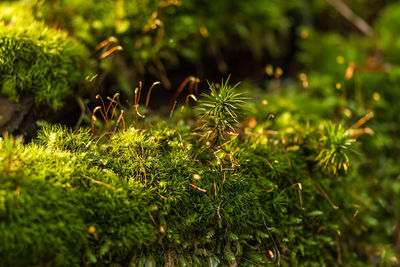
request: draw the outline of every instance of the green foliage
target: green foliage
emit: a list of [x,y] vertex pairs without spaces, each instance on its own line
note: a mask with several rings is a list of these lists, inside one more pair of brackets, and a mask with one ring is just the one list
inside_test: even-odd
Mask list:
[[87,54],[85,48],[77,42],[68,37],[67,33],[49,28],[42,23],[29,18],[28,14],[17,15],[21,9],[20,5],[8,7],[7,5],[0,7],[0,45],[0,79],[1,93],[7,96],[12,100],[17,101],[22,97],[31,94],[35,95],[35,103],[40,104],[49,105],[54,109],[58,109],[62,107],[64,98],[72,94],[74,88],[84,80],[84,65],[83,60]]
[[335,125],[330,122],[325,125],[325,129],[326,133],[320,140],[323,144],[323,148],[320,152],[316,159],[318,160],[318,164],[322,165],[330,173],[334,175],[338,175],[338,171],[345,170],[346,174],[350,164],[347,150],[351,149],[352,144],[356,141],[351,138],[349,132],[340,125]]
[[[96,1],[68,0],[48,1],[29,0],[24,2],[26,9],[32,10],[35,17],[45,21],[49,24],[67,31],[100,57],[115,47],[121,46],[124,51],[112,53],[112,57],[99,63],[99,69],[109,75],[112,82],[117,84],[118,90],[132,97],[132,89],[146,72],[155,75],[168,88],[170,84],[166,70],[178,67],[181,62],[189,62],[194,65],[214,59],[215,66],[222,73],[229,71],[227,63],[232,53],[242,52],[253,55],[254,59],[258,60],[267,55],[274,58],[282,58],[289,46],[291,27],[297,27],[296,21],[302,16],[301,7],[298,1],[266,1],[260,0],[236,1],[160,0],[119,0],[115,1],[105,0]],[[102,47],[97,46],[105,40],[113,40]]]
[[[1,214],[2,220],[1,224],[3,244],[7,244],[0,248],[4,263],[8,265],[45,264],[58,265],[62,266],[93,261],[98,257],[99,261],[106,252],[110,255],[127,253],[135,245],[140,245],[154,239],[154,231],[147,213],[152,207],[145,207],[147,202],[141,199],[147,194],[134,183],[122,183],[117,175],[109,171],[91,167],[85,163],[85,153],[78,152],[74,153],[51,146],[47,149],[35,144],[24,148],[21,143],[6,137],[1,143],[1,149],[11,146],[12,150],[8,155],[1,154],[2,159],[7,163],[2,166],[1,175],[2,209]],[[53,128],[47,144],[50,144],[54,135],[67,135],[62,128]],[[110,183],[110,187],[105,187],[85,177],[100,177],[105,183]],[[113,248],[104,248],[109,242],[113,242]],[[110,189],[118,186],[117,190]],[[11,156],[11,160],[6,159]],[[102,261],[107,262],[106,258]]]
[[229,76],[225,82],[222,80],[220,85],[209,84],[210,94],[203,94],[202,99],[198,102],[197,111],[200,120],[204,121],[202,128],[206,130],[207,132],[208,139],[213,140],[220,138],[224,139],[224,135],[236,133],[235,127],[238,123],[238,114],[241,114],[245,97],[243,97],[243,93],[237,93],[235,89],[238,84],[234,85],[233,87],[229,85]]
[[397,19],[398,15],[400,12],[400,7],[399,3],[394,3],[390,5],[387,5],[383,11],[381,12],[380,17],[376,24],[376,30],[379,35],[379,48],[387,53],[387,59],[390,61],[400,62],[400,58],[399,49],[400,43],[398,37],[399,22]]
[[[164,124],[159,124],[143,130],[131,128],[113,135],[108,139],[92,139],[88,130],[71,131],[61,126],[50,126],[41,130],[35,143],[24,145],[8,136],[1,140],[0,159],[5,163],[0,170],[1,203],[3,208],[0,228],[7,233],[7,245],[0,246],[0,255],[7,263],[64,265],[89,263],[100,265],[131,263],[135,266],[145,262],[156,264],[183,264],[203,266],[217,261],[222,267],[233,263],[248,267],[254,264],[273,264],[278,261],[285,267],[295,262],[302,267],[324,263],[337,264],[332,251],[337,243],[338,232],[342,231],[341,218],[356,200],[347,197],[348,202],[343,201],[346,190],[340,177],[334,184],[319,171],[310,169],[315,162],[315,158],[302,157],[304,153],[318,154],[323,143],[305,142],[296,143],[289,135],[286,143],[281,143],[268,135],[256,133],[247,137],[234,139],[218,148],[205,148],[187,127],[173,129]],[[201,101],[229,100],[215,103],[243,105],[236,101],[240,97],[225,81],[221,85],[221,99],[212,85],[213,97],[206,97]],[[308,131],[294,131],[302,136],[301,140],[320,140],[322,132],[313,127]],[[219,110],[220,116],[228,116],[233,124],[233,110],[238,117],[241,111],[234,109],[230,112]],[[329,198],[323,188],[343,188]],[[34,233],[16,230],[33,224]],[[332,207],[332,203],[340,205],[341,211]],[[49,251],[48,242],[55,242]],[[326,229],[319,230],[321,223]],[[14,246],[19,249],[9,252]],[[45,200],[52,201],[50,207]]]
[[[202,96],[195,112],[189,108],[176,112],[171,123],[143,122],[143,130],[131,128],[95,139],[87,129],[72,131],[62,126],[49,126],[42,129],[33,143],[23,145],[21,140],[6,136],[0,141],[0,234],[0,256],[4,265],[91,265],[174,266],[236,266],[272,265],[287,266],[393,266],[399,258],[400,184],[399,94],[400,70],[398,19],[400,13],[399,4],[392,0],[381,11],[382,1],[344,1],[352,10],[372,24],[376,36],[369,38],[349,29],[349,23],[326,1],[223,1],[101,0],[41,1],[32,0],[0,4],[0,92],[16,100],[33,93],[37,103],[60,108],[65,97],[78,87],[84,76],[86,49],[65,33],[48,27],[62,28],[102,58],[113,54],[112,60],[100,60],[99,70],[109,74],[126,92],[131,91],[129,83],[136,74],[150,70],[161,78],[184,58],[201,66],[201,59],[212,56],[221,72],[228,70],[224,59],[240,51],[260,59],[265,56],[295,58],[304,70],[297,80],[274,78],[264,82],[267,93],[254,90],[254,85],[242,84],[257,101],[247,101],[227,80],[219,85],[210,83],[211,94]],[[115,117],[107,123],[110,133],[117,122]],[[191,114],[196,113],[203,124],[197,125]],[[124,48],[123,52],[109,53],[120,46]],[[299,50],[284,54],[288,46]],[[202,127],[206,134],[199,138],[198,129]],[[141,117],[136,108],[134,119]],[[35,22],[33,17],[47,22]]]
[[341,118],[349,118],[358,126],[351,129],[361,142],[360,151],[362,156],[360,160],[355,163],[357,170],[349,175],[352,179],[362,178],[356,189],[364,200],[359,210],[359,223],[351,227],[353,238],[356,242],[349,241],[348,247],[364,247],[357,252],[372,262],[378,262],[384,266],[393,266],[399,256],[398,251],[398,241],[399,209],[398,192],[399,184],[399,140],[398,136],[399,114],[398,104],[399,58],[396,52],[398,30],[396,18],[399,14],[398,3],[393,3],[384,7],[373,24],[376,36],[371,38],[353,34],[349,36],[344,36],[337,32],[327,34],[316,31],[309,31],[309,35],[299,42],[302,49],[298,56],[307,69],[306,75],[308,84],[309,96],[318,96],[327,99],[341,99],[340,104],[331,115]]
[[[249,47],[261,54],[261,45],[272,49],[274,53],[282,52],[279,40],[284,39],[292,23],[286,13],[290,10],[296,8],[295,2],[282,3],[278,1],[269,1],[267,6],[260,0],[242,1],[203,1],[199,2],[191,0],[175,1],[150,0],[142,1],[133,0],[119,1],[87,1],[83,2],[79,0],[65,1],[48,1],[40,2],[33,0],[30,2],[39,17],[43,17],[62,26],[71,31],[80,39],[88,43],[93,47],[110,36],[116,36],[121,42],[123,47],[128,49],[128,54],[136,59],[147,61],[159,57],[169,59],[176,59],[175,53],[179,53],[192,60],[200,57],[202,43],[218,48],[226,45],[232,37],[240,37],[240,45]],[[263,33],[266,29],[270,30],[266,37]],[[69,13],[65,14],[66,9]]]

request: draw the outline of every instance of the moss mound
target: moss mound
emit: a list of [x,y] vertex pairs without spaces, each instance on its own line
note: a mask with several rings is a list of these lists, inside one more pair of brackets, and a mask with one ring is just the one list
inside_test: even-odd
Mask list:
[[0,8],[0,81],[1,93],[9,97],[11,100],[18,101],[22,96],[32,94],[35,96],[35,103],[51,106],[55,110],[61,108],[66,97],[72,94],[74,89],[84,81],[84,61],[87,56],[87,52],[85,48],[76,41],[73,40],[64,32],[48,28],[45,24],[34,20],[28,11],[24,11],[20,4],[10,5],[3,5]]
[[[325,135],[331,141],[332,135],[350,140],[338,127],[310,127],[304,132],[296,131],[284,141],[264,133],[217,141],[213,144],[202,139],[187,127],[174,129],[165,124],[159,124],[146,129],[129,128],[106,139],[94,139],[88,130],[71,131],[59,126],[53,126],[42,129],[34,143],[23,145],[17,140],[7,137],[1,139],[1,183],[0,228],[6,233],[0,254],[6,263],[23,265],[42,264],[65,265],[91,263],[101,265],[116,263],[124,265],[130,263],[134,266],[168,264],[203,266],[209,264],[250,266],[278,262],[284,265],[298,264],[304,266],[336,263],[335,250],[342,228],[339,217],[352,217],[354,200],[349,197],[343,184],[348,182],[344,176],[331,176],[328,168],[321,167],[318,155],[327,150],[346,152],[342,144],[314,141]],[[343,168],[338,168],[337,161],[331,160],[328,165],[343,174]],[[328,196],[327,190],[335,189],[335,195]]]

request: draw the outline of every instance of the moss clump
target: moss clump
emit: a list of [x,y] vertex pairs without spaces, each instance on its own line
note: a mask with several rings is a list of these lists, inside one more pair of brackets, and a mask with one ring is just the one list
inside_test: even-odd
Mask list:
[[29,11],[21,12],[22,7],[18,5],[13,6],[3,5],[0,8],[0,85],[1,93],[7,96],[12,100],[17,101],[25,95],[34,94],[36,104],[50,105],[53,109],[59,109],[63,104],[63,100],[68,96],[72,94],[73,90],[80,82],[84,80],[84,65],[83,61],[87,55],[87,50],[77,42],[73,40],[64,32],[48,28],[43,23],[35,21],[29,15]]
[[[340,139],[341,132],[333,131],[328,135],[325,128],[308,126],[306,131],[295,131],[285,137],[285,141],[265,133],[266,129],[262,126],[249,135],[225,138],[228,142],[210,143],[206,137],[199,137],[188,127],[171,128],[165,124],[157,124],[143,130],[131,128],[113,135],[108,139],[95,139],[90,136],[90,130],[80,130],[76,132],[57,126],[43,128],[34,143],[24,145],[9,137],[0,141],[0,158],[4,163],[0,168],[1,216],[0,228],[7,233],[7,241],[19,249],[10,253],[9,246],[0,246],[0,256],[11,264],[49,264],[60,265],[92,263],[97,265],[120,264],[186,265],[203,266],[210,264],[248,266],[279,263],[285,266],[295,264],[305,266],[325,264],[336,265],[335,247],[338,243],[338,233],[343,230],[342,218],[352,217],[352,205],[357,201],[348,196],[343,175],[333,179],[318,163],[317,155],[324,149],[333,149],[331,140],[324,143],[318,141],[322,137]],[[33,234],[25,230],[30,223],[39,229]],[[47,252],[48,240],[55,240],[56,245]],[[51,203],[44,202],[46,194],[50,194]],[[334,195],[325,192],[329,190],[336,190]],[[338,165],[334,162],[329,167],[334,168]],[[36,202],[35,209],[28,208]]]

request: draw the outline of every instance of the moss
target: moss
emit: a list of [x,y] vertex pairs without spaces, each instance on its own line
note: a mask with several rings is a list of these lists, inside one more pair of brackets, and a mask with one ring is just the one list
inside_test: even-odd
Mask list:
[[[79,208],[71,201],[66,201],[70,196],[63,188],[55,186],[42,179],[35,179],[30,176],[20,176],[8,177],[2,174],[0,218],[2,222],[0,226],[1,235],[0,240],[2,244],[7,244],[0,249],[0,253],[3,257],[2,264],[7,265],[21,266],[28,264],[39,264],[45,262],[51,262],[55,265],[65,265],[79,262],[79,252],[84,248],[86,226],[83,220],[79,215]],[[45,223],[46,227],[41,226]]]
[[[230,138],[229,142],[207,145],[207,139],[200,139],[186,127],[174,129],[163,123],[144,129],[129,128],[106,139],[92,138],[89,130],[72,131],[58,126],[43,128],[34,143],[23,145],[17,140],[6,137],[1,141],[0,157],[3,163],[0,173],[4,178],[1,182],[3,214],[0,226],[19,249],[9,256],[7,247],[0,247],[0,254],[10,263],[19,261],[23,264],[53,264],[66,265],[71,263],[105,265],[113,263],[138,265],[142,263],[195,265],[202,266],[210,262],[219,262],[221,266],[237,263],[243,266],[279,262],[284,266],[296,263],[306,266],[330,263],[335,265],[334,250],[339,232],[342,228],[339,218],[346,215],[355,200],[345,196],[346,190],[338,191],[346,181],[341,175],[334,181],[325,175],[324,169],[318,166],[316,157],[325,144],[313,141],[327,134],[321,129],[311,127],[307,132],[296,132],[302,141],[296,141],[290,135],[285,143],[265,134],[256,134],[246,137]],[[12,229],[24,229],[28,223],[34,224],[35,237],[27,235]],[[58,238],[53,254],[46,253],[47,241]],[[34,255],[30,249],[32,237],[39,239]],[[336,191],[336,195],[327,196],[323,189]],[[47,193],[51,195],[51,205],[45,202]],[[28,207],[37,201],[34,210]],[[333,204],[341,206],[340,210],[334,209]],[[18,211],[22,216],[13,219]]]
[[[296,82],[276,78],[267,82],[268,100],[264,92],[253,93],[258,101],[244,104],[250,108],[247,117],[240,121],[235,108],[208,112],[209,107],[225,108],[224,103],[214,106],[217,93],[200,101],[200,125],[191,115],[195,112],[188,108],[173,118],[173,123],[153,123],[143,129],[133,128],[100,138],[92,137],[88,129],[73,131],[56,125],[42,129],[34,143],[24,145],[18,140],[4,136],[0,143],[0,230],[0,254],[5,265],[161,265],[226,266],[231,265],[333,266],[340,265],[367,266],[371,263],[391,265],[396,263],[399,222],[399,120],[397,107],[399,75],[398,37],[396,25],[399,11],[398,4],[394,3],[378,16],[375,39],[352,34],[344,37],[337,32],[322,34],[310,28],[301,29],[297,58],[306,70]],[[221,54],[242,50],[251,52],[258,58],[266,48],[274,55],[285,49],[280,41],[286,39],[288,32],[297,30],[296,21],[301,19],[295,1],[270,1],[267,6],[261,1],[202,1],[201,8],[196,1],[61,1],[31,1],[35,16],[64,29],[91,48],[111,35],[117,36],[129,59],[140,69],[150,63],[164,62],[167,66],[176,65],[180,56],[195,62],[208,53],[218,60],[220,70],[224,70]],[[37,103],[60,108],[63,100],[82,81],[85,49],[62,32],[51,29],[41,22],[34,22],[31,10],[21,3],[1,5],[0,26],[1,55],[0,82],[2,93],[17,101],[33,92]],[[324,21],[329,13],[324,0],[308,7],[321,10]],[[356,14],[363,14],[366,0],[360,0],[351,5]],[[354,145],[352,138],[365,133],[376,134],[359,136],[362,144]],[[102,61],[102,67],[112,70],[108,62]],[[360,154],[350,153],[356,145]],[[375,119],[370,120],[365,114],[375,114]],[[340,125],[325,120],[342,121]],[[215,143],[215,136],[223,137]]]
[[[356,127],[352,131],[366,134],[360,136],[361,145],[360,150],[361,160],[356,163],[357,170],[350,175],[352,180],[361,178],[362,185],[355,186],[363,205],[357,209],[361,215],[356,224],[347,233],[354,236],[346,245],[354,247],[362,257],[368,258],[370,262],[377,261],[383,265],[395,265],[399,256],[398,243],[398,236],[399,222],[399,161],[398,156],[400,151],[398,137],[399,121],[397,100],[399,96],[399,57],[396,51],[398,44],[398,20],[395,19],[400,12],[398,3],[393,3],[384,7],[372,25],[376,32],[375,38],[368,38],[354,35],[344,38],[338,33],[325,34],[317,31],[311,31],[309,37],[300,42],[302,50],[299,54],[299,58],[308,70],[305,74],[309,85],[307,94],[311,97],[323,97],[327,102],[328,99],[341,100],[332,112],[326,117],[350,118]],[[297,109],[304,105],[296,104]],[[315,68],[316,61],[319,69]]]
[[67,33],[49,28],[42,23],[34,20],[29,16],[29,12],[22,10],[21,6],[16,4],[15,6],[9,5],[2,5],[0,8],[0,17],[2,20],[0,24],[0,63],[0,79],[1,93],[7,96],[12,100],[17,101],[22,97],[30,94],[34,94],[36,103],[50,106],[54,109],[58,109],[62,107],[64,99],[73,93],[73,91],[84,80],[85,74],[84,65],[83,61],[87,55],[86,49],[76,41],[67,36]]

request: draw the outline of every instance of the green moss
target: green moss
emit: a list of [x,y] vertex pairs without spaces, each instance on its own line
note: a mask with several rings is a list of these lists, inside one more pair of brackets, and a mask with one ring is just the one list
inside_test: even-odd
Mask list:
[[[144,130],[131,128],[113,135],[108,139],[93,139],[87,130],[72,132],[62,127],[53,126],[42,129],[35,142],[24,146],[18,141],[7,137],[1,140],[0,158],[4,163],[0,168],[2,197],[3,217],[0,226],[19,249],[10,256],[8,247],[0,246],[0,255],[8,261],[24,264],[83,264],[87,261],[100,266],[114,263],[139,265],[144,262],[158,264],[185,264],[199,266],[216,261],[222,266],[238,263],[242,266],[252,266],[251,261],[260,264],[271,264],[279,259],[281,265],[286,266],[296,263],[303,266],[337,263],[333,251],[337,243],[338,233],[342,231],[341,216],[350,216],[347,212],[355,202],[342,185],[345,181],[340,175],[334,182],[317,163],[317,155],[325,145],[316,140],[325,135],[324,130],[312,127],[307,131],[288,134],[285,144],[269,135],[255,133],[247,137],[237,137],[224,144],[208,145],[186,127],[174,129],[165,124],[157,124]],[[35,236],[30,236],[14,230],[24,228],[27,224],[34,224]],[[49,241],[58,237],[53,254],[45,253]],[[40,238],[33,253],[30,249],[32,238]],[[45,205],[46,194],[51,194],[52,203]],[[329,195],[323,190],[335,190],[335,195]],[[28,208],[36,202],[35,209]],[[295,134],[302,136],[295,141]],[[22,214],[13,220],[16,213]]]
[[[79,208],[71,201],[65,201],[70,197],[64,189],[53,185],[42,179],[35,179],[32,177],[20,176],[8,177],[3,174],[1,176],[2,183],[0,200],[1,199],[0,217],[2,222],[0,225],[0,243],[8,244],[0,249],[0,253],[3,257],[2,264],[7,265],[14,265],[39,264],[45,262],[51,262],[57,265],[64,265],[79,262],[79,252],[84,248],[86,226],[79,214]],[[42,223],[46,223],[46,227],[42,227]]]
[[[106,265],[115,264],[139,266],[168,264],[198,266],[233,265],[332,266],[341,265],[364,266],[378,262],[382,265],[395,265],[400,212],[399,147],[398,86],[400,79],[397,30],[398,4],[394,3],[377,17],[375,39],[353,34],[343,36],[337,32],[322,34],[310,27],[302,29],[296,57],[306,70],[297,82],[274,79],[265,83],[269,93],[267,100],[264,92],[252,92],[257,101],[245,104],[249,109],[247,118],[240,122],[235,109],[228,109],[224,99],[216,104],[220,91],[200,101],[200,118],[206,124],[196,124],[189,107],[173,118],[173,123],[156,123],[144,129],[131,128],[108,137],[94,138],[87,129],[73,131],[56,125],[42,129],[34,143],[22,145],[20,141],[5,137],[0,143],[0,234],[0,256],[5,265]],[[252,52],[258,59],[267,48],[275,56],[286,49],[282,42],[304,16],[297,13],[299,4],[304,10],[315,9],[320,17],[334,12],[333,22],[344,21],[324,0],[308,5],[299,1],[230,1],[178,1],[168,5],[163,1],[29,1],[36,17],[62,28],[91,48],[110,36],[116,36],[125,50],[126,62],[134,62],[135,68],[143,70],[147,64],[163,62],[167,67],[176,66],[180,56],[195,62],[208,53],[218,60],[220,70],[224,70],[223,54],[238,51]],[[0,6],[0,51],[0,84],[2,93],[16,100],[33,93],[38,104],[47,104],[57,109],[82,79],[85,49],[62,32],[50,29],[41,22],[33,22],[31,10],[22,4]],[[356,14],[366,14],[366,0],[358,0],[350,5]],[[376,117],[360,126],[356,122],[372,110]],[[353,139],[359,135],[358,154],[352,153]],[[102,69],[120,70],[106,61],[101,61]],[[119,82],[125,84],[120,72],[116,71]],[[213,135],[224,138],[214,143]],[[326,120],[342,121],[340,125]],[[215,133],[208,136],[203,130]]]
[[[326,113],[324,117],[348,118],[356,125],[352,130],[356,135],[361,133],[360,160],[356,162],[357,170],[350,174],[351,179],[360,179],[360,183],[355,188],[360,199],[363,199],[362,204],[358,209],[358,221],[347,233],[350,237],[347,246],[356,248],[357,253],[371,262],[375,261],[388,266],[395,265],[399,254],[396,241],[399,222],[399,203],[398,199],[399,187],[399,146],[398,129],[399,121],[397,100],[399,96],[399,58],[396,48],[399,44],[397,36],[398,28],[396,19],[400,11],[397,2],[384,7],[372,25],[376,31],[376,38],[367,38],[359,35],[343,36],[336,32],[328,34],[316,31],[309,31],[309,36],[300,42],[302,50],[299,54],[299,58],[308,70],[305,77],[308,85],[306,94],[310,99],[310,103],[320,102],[311,98],[324,98],[323,102],[335,103],[330,111]],[[309,105],[295,99],[290,101],[295,109],[300,110]],[[310,112],[324,110],[315,106]],[[300,111],[301,116],[307,115]]]
[[35,21],[29,17],[28,11],[24,11],[20,5],[13,6],[3,5],[0,9],[0,18],[2,18],[0,25],[0,76],[1,93],[9,97],[11,100],[18,101],[21,97],[32,94],[35,96],[35,103],[40,104],[49,105],[54,109],[58,109],[62,107],[63,101],[67,96],[71,95],[73,91],[84,79],[84,65],[83,61],[87,55],[85,48],[77,42],[72,39],[64,32],[48,28],[43,23]]

